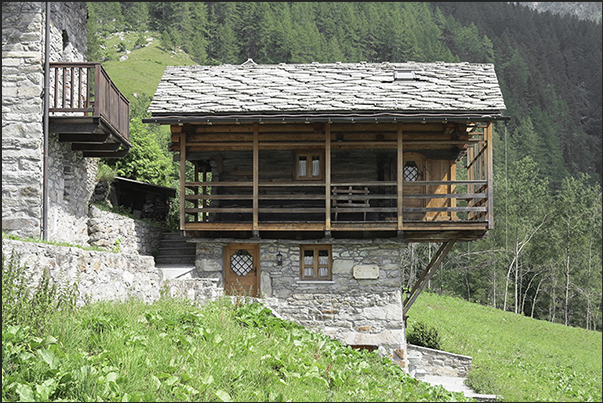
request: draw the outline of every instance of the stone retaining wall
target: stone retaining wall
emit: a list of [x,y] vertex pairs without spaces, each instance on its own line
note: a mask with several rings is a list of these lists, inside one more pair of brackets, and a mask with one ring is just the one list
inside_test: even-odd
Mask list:
[[407,352],[409,364],[409,370],[412,375],[419,372],[423,375],[449,376],[460,377],[467,377],[472,365],[472,357],[456,354],[415,345],[407,344]]
[[7,259],[18,254],[19,266],[25,269],[23,275],[31,279],[31,287],[36,286],[45,272],[49,275],[53,283],[60,285],[71,285],[76,282],[79,293],[77,302],[79,306],[96,301],[123,301],[129,298],[136,298],[146,303],[155,302],[164,291],[167,296],[175,298],[187,298],[201,304],[209,300],[214,300],[223,295],[222,289],[218,287],[215,280],[209,279],[174,280],[163,280],[161,270],[156,268],[153,257],[140,255],[136,253],[119,253],[85,250],[78,247],[59,246],[39,243],[2,239],[2,254]]
[[118,214],[102,210],[92,205],[89,209],[88,232],[88,243],[92,246],[96,246],[110,250],[118,247],[120,252],[144,255],[153,255],[158,249],[160,244],[162,233],[167,229],[144,221],[137,220]]
[[160,297],[161,273],[155,266],[153,257],[136,254],[128,254],[86,250],[76,247],[61,246],[13,240],[2,239],[2,250],[4,258],[9,258],[15,254],[19,255],[19,265],[25,268],[24,276],[31,276],[32,281],[31,285],[37,284],[44,272],[48,273],[53,282],[60,285],[77,283],[79,293],[78,302],[79,306],[89,302],[105,300],[124,300],[131,297],[137,298],[149,304]]

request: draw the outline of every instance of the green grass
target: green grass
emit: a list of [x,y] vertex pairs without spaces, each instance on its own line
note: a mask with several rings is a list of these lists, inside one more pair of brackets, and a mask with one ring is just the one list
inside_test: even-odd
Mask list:
[[409,311],[408,327],[419,321],[439,329],[442,350],[473,357],[473,369],[470,373],[468,382],[477,392],[501,395],[505,401],[602,401],[602,333],[538,320],[493,308],[467,302],[461,299],[423,292]]
[[387,358],[381,358],[374,352],[363,352],[342,346],[339,342],[296,325],[276,318],[259,304],[239,304],[225,298],[198,308],[186,301],[163,299],[151,305],[132,300],[121,303],[101,302],[90,304],[73,313],[60,312],[50,318],[43,335],[35,335],[32,330],[22,326],[3,327],[3,364],[2,401],[213,401],[470,401],[460,393],[455,393],[412,379]]
[[[180,66],[197,64],[184,52],[180,51],[175,52],[165,51],[161,46],[161,42],[157,33],[149,32],[144,35],[155,39],[147,46],[133,50],[134,45],[138,37],[139,33],[125,33],[122,40],[115,34],[104,40],[106,48],[103,52],[111,60],[101,63],[112,80],[123,94],[129,99],[135,94],[144,94],[151,97],[153,96],[164,72],[166,66]],[[120,62],[118,58],[126,53],[117,51],[120,41],[124,43],[127,49],[132,52],[127,55],[128,59]]]

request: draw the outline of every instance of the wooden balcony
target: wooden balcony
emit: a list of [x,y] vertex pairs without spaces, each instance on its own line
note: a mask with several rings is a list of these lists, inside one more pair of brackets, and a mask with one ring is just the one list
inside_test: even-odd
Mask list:
[[121,158],[127,155],[130,147],[129,136],[129,101],[117,88],[103,68],[100,63],[50,63],[49,92],[49,128],[51,133],[58,133],[60,142],[69,142],[73,151],[81,151],[85,157]]
[[[225,169],[227,152],[221,152],[214,169],[206,162],[195,165],[194,180],[181,181],[181,228],[190,237],[321,239],[326,237],[371,239],[394,237],[402,237],[410,242],[433,242],[470,241],[481,238],[493,227],[492,168],[492,124],[477,124],[463,130],[469,133],[461,140],[424,141],[418,147],[438,147],[442,150],[459,149],[456,160],[431,160],[428,176],[409,176],[405,174],[405,164],[413,156],[417,141],[404,141],[401,129],[397,141],[387,142],[387,132],[380,132],[386,140],[380,142],[366,140],[360,153],[357,142],[343,140],[332,145],[330,139],[337,136],[325,136],[326,146],[316,142],[317,155],[324,152],[325,173],[318,176],[318,180],[290,180],[291,173],[282,159],[295,154],[297,147],[307,149],[308,143],[296,131],[300,144],[288,144],[275,151],[269,142],[255,141],[251,150],[236,151],[241,158],[231,156]],[[214,155],[209,135],[203,143],[187,143],[187,155],[181,155],[181,169],[196,158]],[[222,132],[220,149],[242,147],[240,135],[218,128]],[[390,176],[371,181],[382,171],[391,172]],[[349,138],[357,137],[350,127],[344,127]],[[364,138],[372,140],[365,127],[361,127]],[[212,178],[212,169],[221,173],[220,178]],[[392,165],[383,170],[386,157]],[[414,136],[410,126],[406,126],[409,137]],[[361,171],[356,167],[361,161],[364,165]],[[184,149],[180,141],[174,148]],[[195,155],[195,150],[209,150]],[[225,143],[230,134],[233,142]],[[258,125],[256,138],[261,138]],[[378,170],[374,164],[383,165]]]

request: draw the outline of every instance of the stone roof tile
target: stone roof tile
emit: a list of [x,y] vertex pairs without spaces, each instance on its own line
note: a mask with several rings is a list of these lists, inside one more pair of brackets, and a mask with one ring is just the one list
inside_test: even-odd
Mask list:
[[[346,111],[350,112],[365,111],[397,112],[402,111],[501,111],[506,109],[493,64],[451,63],[368,63],[293,64],[263,65],[248,63],[243,65],[197,66],[167,66],[148,110],[154,114],[195,114],[294,111]],[[395,70],[414,71],[414,79],[404,80],[394,80]]]

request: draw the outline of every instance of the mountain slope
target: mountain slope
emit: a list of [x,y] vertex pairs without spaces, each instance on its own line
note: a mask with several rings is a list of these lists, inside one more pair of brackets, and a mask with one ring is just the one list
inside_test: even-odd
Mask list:
[[103,66],[122,93],[129,99],[133,96],[144,94],[149,97],[153,96],[166,66],[171,65],[190,65],[195,64],[187,53],[180,51],[167,51],[162,48],[158,33],[148,32],[143,34],[146,45],[142,47],[136,47],[136,42],[141,34],[137,33],[116,33],[106,39],[104,52],[110,60],[103,62]]
[[409,311],[408,329],[420,321],[439,330],[442,350],[473,357],[473,369],[470,373],[468,384],[479,393],[497,394],[504,397],[504,401],[601,401],[602,361],[602,337],[601,333],[533,319],[520,315],[446,296],[423,292]]
[[518,2],[518,4],[525,5],[535,10],[542,12],[550,12],[554,14],[573,15],[580,19],[593,21],[601,23],[602,7],[602,2]]

